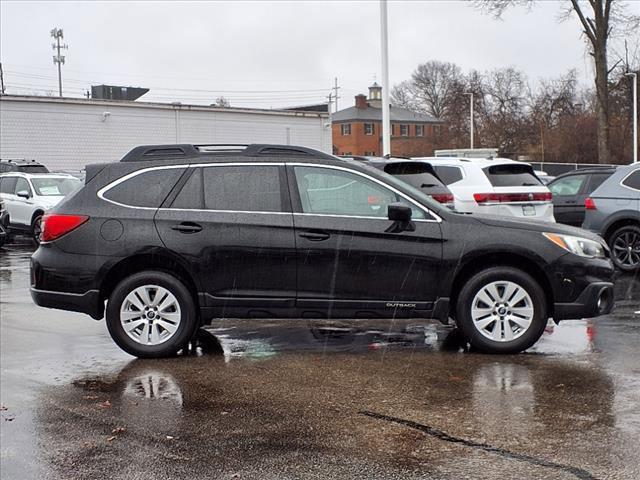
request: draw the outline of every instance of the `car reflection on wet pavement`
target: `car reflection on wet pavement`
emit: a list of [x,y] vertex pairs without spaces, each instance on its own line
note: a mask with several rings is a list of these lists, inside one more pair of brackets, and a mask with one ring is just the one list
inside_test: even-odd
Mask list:
[[640,338],[640,277],[621,275],[616,284],[616,311],[607,317],[550,324],[540,342],[525,354],[506,356],[478,355],[461,344],[456,330],[431,321],[319,321],[223,320],[207,328],[189,354],[162,360],[136,360],[120,351],[112,342],[104,325],[80,314],[37,308],[28,295],[30,247],[13,245],[0,251],[1,431],[1,479],[50,478],[54,479],[329,478],[554,478],[640,478],[640,363],[637,348]]

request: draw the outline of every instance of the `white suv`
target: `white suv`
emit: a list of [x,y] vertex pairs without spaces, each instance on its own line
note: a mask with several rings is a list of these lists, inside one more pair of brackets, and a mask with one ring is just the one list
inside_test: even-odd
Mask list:
[[11,229],[27,231],[32,235],[36,243],[39,243],[42,215],[49,209],[55,206],[67,195],[82,186],[82,182],[73,176],[66,174],[33,174],[17,172],[0,174],[0,197],[4,202],[9,215]]
[[431,163],[440,178],[454,194],[455,210],[462,212],[469,212],[505,216],[512,216],[554,222],[552,198],[551,192],[538,178],[529,164],[502,158],[489,159],[432,157],[422,157],[414,159]]

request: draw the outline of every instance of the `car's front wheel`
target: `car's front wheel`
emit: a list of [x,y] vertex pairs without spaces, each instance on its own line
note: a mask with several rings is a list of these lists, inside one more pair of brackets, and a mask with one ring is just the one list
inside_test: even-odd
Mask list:
[[640,227],[635,225],[626,225],[616,230],[609,238],[609,244],[612,254],[612,258],[616,266],[622,270],[627,272],[631,272],[640,268]]
[[196,332],[198,325],[196,306],[192,295],[182,282],[168,273],[157,271],[145,271],[133,275],[121,281],[113,291],[109,298],[106,313],[107,326],[110,334],[119,347],[132,355],[143,358],[151,358],[171,356],[186,345]]
[[488,353],[518,353],[530,347],[542,336],[547,320],[547,311],[546,298],[542,289],[536,280],[526,273],[518,269],[510,267],[492,267],[475,274],[465,283],[459,295],[456,309],[458,326],[471,345],[480,351]]

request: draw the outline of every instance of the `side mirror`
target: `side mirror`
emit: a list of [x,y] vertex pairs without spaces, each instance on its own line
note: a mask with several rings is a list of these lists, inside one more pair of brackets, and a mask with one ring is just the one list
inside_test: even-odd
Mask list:
[[22,190],[17,192],[16,191],[16,195],[23,198],[28,199],[30,198],[30,195],[28,191],[26,190]]
[[406,223],[411,221],[412,213],[412,209],[409,207],[401,203],[394,203],[388,205],[388,219],[395,222]]

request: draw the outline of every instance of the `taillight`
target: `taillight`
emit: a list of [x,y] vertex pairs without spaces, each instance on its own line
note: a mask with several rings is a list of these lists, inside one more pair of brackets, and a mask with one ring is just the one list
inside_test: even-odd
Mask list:
[[592,198],[589,197],[585,199],[585,209],[588,210],[597,210],[597,208],[595,202]]
[[41,224],[42,231],[41,238],[41,242],[47,242],[52,241],[70,232],[89,220],[89,217],[84,215],[47,214],[43,216]]
[[454,196],[451,194],[431,194],[431,197],[438,202],[443,204],[454,203]]
[[548,202],[552,201],[552,192],[542,192],[540,193],[477,193],[473,195],[475,200],[478,204],[487,203],[498,203],[521,202],[528,202],[533,201],[544,202]]

